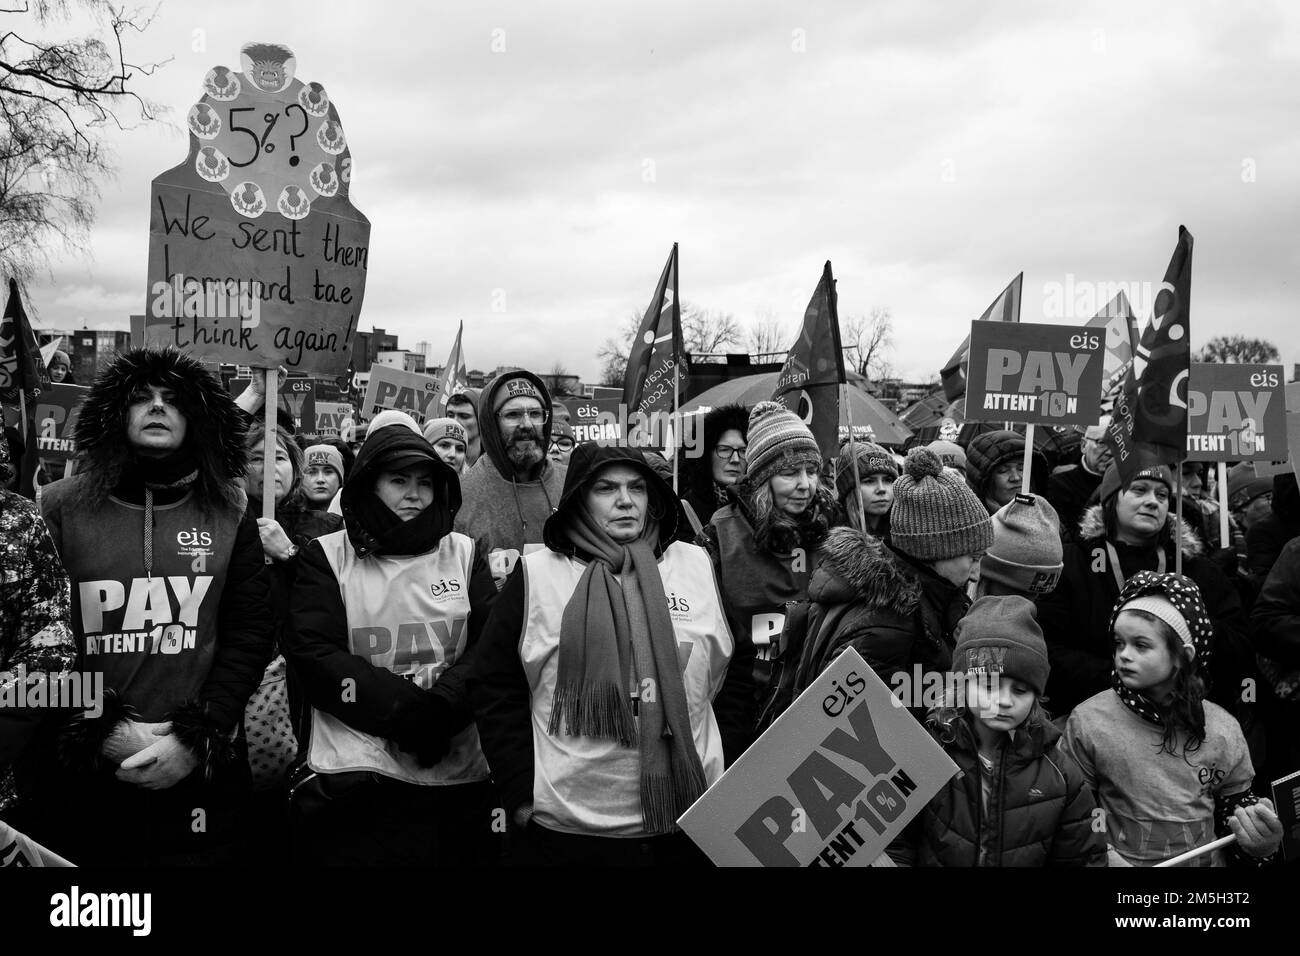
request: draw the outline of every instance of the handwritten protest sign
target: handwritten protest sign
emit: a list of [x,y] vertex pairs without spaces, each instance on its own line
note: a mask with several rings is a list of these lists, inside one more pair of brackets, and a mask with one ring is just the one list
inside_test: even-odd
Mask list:
[[972,323],[965,414],[968,421],[983,421],[1089,425],[1096,424],[1103,366],[1104,335],[1097,329],[1042,324],[976,322]]
[[679,820],[680,827],[719,865],[768,866],[867,866],[958,770],[952,761],[898,701],[856,651],[851,648],[840,655],[732,767]]
[[49,461],[67,461],[76,457],[76,447],[73,438],[77,416],[81,403],[89,391],[89,387],[59,383],[52,383],[48,388],[42,389],[36,401],[35,418],[37,429],[36,447],[40,458]]
[[370,223],[349,201],[352,158],[337,112],[322,84],[295,79],[296,59],[287,47],[257,42],[241,50],[242,72],[218,65],[204,77],[202,99],[188,111],[189,154],[183,163],[157,176],[152,185],[145,341],[151,345],[172,345],[212,361],[338,376],[346,368],[363,298],[368,262]]
[[389,366],[376,364],[372,366],[361,412],[363,418],[369,419],[386,409],[397,409],[408,413],[419,424],[423,425],[426,419],[438,417],[439,377],[411,372]]
[[1283,367],[1275,365],[1193,363],[1190,367],[1187,398],[1188,414],[1187,459],[1196,461],[1285,460],[1287,434]]

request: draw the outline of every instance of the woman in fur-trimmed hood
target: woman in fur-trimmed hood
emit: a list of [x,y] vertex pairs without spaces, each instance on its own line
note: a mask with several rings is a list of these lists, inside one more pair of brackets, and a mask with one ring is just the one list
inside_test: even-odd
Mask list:
[[148,462],[149,479],[178,479],[192,471],[196,474],[191,486],[195,501],[207,512],[226,506],[242,505],[243,494],[239,484],[248,464],[245,443],[248,427],[246,419],[217,379],[192,357],[170,347],[164,350],[140,349],[121,354],[98,376],[81,406],[74,437],[79,454],[77,469],[81,488],[93,504],[101,504],[120,484],[141,481],[142,465],[127,439],[126,414],[134,394],[152,384],[172,390],[177,408],[188,424],[183,445],[174,455]]
[[1179,527],[1173,508],[1174,477],[1166,465],[1140,470],[1127,484],[1121,480],[1116,465],[1110,465],[1099,488],[1101,502],[1083,512],[1076,541],[1064,546],[1062,578],[1054,591],[1038,599],[1038,618],[1047,642],[1052,672],[1047,687],[1046,704],[1055,716],[1063,716],[1081,702],[1110,687],[1112,651],[1108,617],[1125,581],[1139,571],[1173,571],[1176,564],[1174,534],[1179,534],[1182,550],[1182,573],[1199,586],[1214,627],[1214,657],[1208,677],[1209,699],[1225,707],[1247,726],[1239,697],[1240,680],[1254,675],[1253,653],[1246,637],[1246,619],[1237,590],[1204,554],[1202,545],[1185,522]]
[[[238,482],[246,464],[245,427],[235,403],[209,371],[179,351],[140,349],[120,355],[98,378],[83,405],[75,435],[82,452],[79,472],[44,488],[41,508],[72,585],[72,624],[85,671],[103,676],[103,708],[77,715],[62,737],[60,755],[76,792],[51,795],[51,813],[66,798],[97,809],[84,827],[69,825],[65,855],[77,862],[153,863],[212,862],[231,846],[235,833],[230,788],[247,785],[248,767],[232,738],[272,656],[269,579],[257,525]],[[103,820],[149,818],[148,836],[130,828],[105,827]],[[207,831],[191,831],[191,810],[198,805],[207,810]]]

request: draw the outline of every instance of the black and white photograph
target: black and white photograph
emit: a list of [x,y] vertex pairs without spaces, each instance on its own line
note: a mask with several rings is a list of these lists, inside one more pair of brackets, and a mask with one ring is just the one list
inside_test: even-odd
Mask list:
[[[14,940],[154,940],[222,948],[265,936],[380,945],[401,911],[418,946],[425,919],[504,931],[681,932],[664,893],[720,942],[738,918],[762,932],[792,903],[811,947],[830,912],[868,914],[869,941],[928,939],[963,912],[996,936],[1241,946],[1255,930],[1286,938],[1300,845],[1300,7],[1283,1],[1168,3],[493,0],[487,1],[7,0],[0,20],[0,920]],[[739,868],[860,869],[833,877],[734,873]]]

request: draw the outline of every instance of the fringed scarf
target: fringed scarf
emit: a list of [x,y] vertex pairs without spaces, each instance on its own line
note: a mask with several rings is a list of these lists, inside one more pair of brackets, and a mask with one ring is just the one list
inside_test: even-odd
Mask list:
[[585,507],[578,506],[566,534],[577,550],[592,557],[562,615],[556,688],[548,732],[617,740],[624,747],[639,746],[641,767],[640,790],[644,828],[649,833],[670,833],[676,829],[676,821],[706,789],[704,770],[694,744],[673,627],[652,543],[659,530],[651,520],[640,538],[628,545],[619,544],[593,522]]

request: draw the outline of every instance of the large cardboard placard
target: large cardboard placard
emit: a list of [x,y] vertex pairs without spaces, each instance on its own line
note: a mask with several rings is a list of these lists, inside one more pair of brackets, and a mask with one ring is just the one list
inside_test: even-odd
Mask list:
[[353,407],[347,402],[332,402],[316,401],[316,417],[315,432],[323,438],[337,438],[341,436],[344,422],[350,420],[353,415]]
[[386,409],[394,409],[406,412],[421,426],[428,419],[438,417],[439,377],[410,372],[390,366],[376,364],[371,367],[368,383],[360,415],[367,421]]
[[720,866],[867,866],[958,770],[955,764],[890,691],[853,648],[846,650],[679,820],[680,827]]
[[1283,367],[1278,365],[1194,363],[1190,366],[1188,386],[1188,418],[1187,459],[1197,461],[1238,461],[1245,460],[1282,461],[1287,458],[1287,434]]
[[346,369],[364,293],[371,225],[349,200],[353,161],[337,112],[322,84],[295,79],[296,59],[287,47],[256,42],[241,49],[242,72],[220,65],[206,73],[201,99],[188,111],[189,153],[184,161],[152,181],[145,340],[149,345],[172,345],[211,361],[337,376]]
[[[310,379],[299,377],[281,379],[278,389],[278,407],[290,415],[293,419],[295,432],[310,432],[316,420],[315,382]],[[250,378],[245,375],[229,379],[228,388],[230,394],[238,396],[250,385]]]
[[1041,324],[984,322],[972,322],[965,414],[969,421],[1096,425],[1104,361],[1104,333],[1099,329]]
[[46,461],[67,461],[76,457],[76,446],[73,438],[77,416],[81,403],[89,391],[89,387],[53,382],[49,387],[41,390],[35,404],[35,420],[37,428],[36,448],[39,456]]

